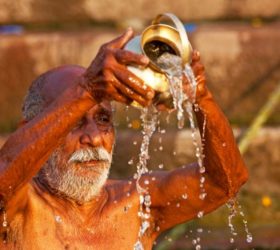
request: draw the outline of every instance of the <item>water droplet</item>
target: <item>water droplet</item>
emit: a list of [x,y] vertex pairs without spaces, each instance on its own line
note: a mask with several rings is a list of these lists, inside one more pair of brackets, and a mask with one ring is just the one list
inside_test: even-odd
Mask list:
[[177,202],[176,207],[180,207],[180,203],[178,203]]
[[148,221],[143,221],[143,223],[142,223],[140,231],[141,235],[144,235],[145,231],[149,228],[150,224]]
[[235,239],[234,241],[234,238],[230,238],[230,243],[234,243]]
[[201,246],[200,245],[196,245],[195,249],[198,250],[202,249],[201,248]]
[[130,195],[129,191],[126,195],[127,195],[128,198]]
[[135,244],[134,246],[134,250],[144,250],[142,243],[141,243],[139,239]]
[[143,204],[144,202],[144,196],[142,195],[139,196],[140,202],[140,204]]
[[205,166],[204,168],[203,166],[199,168],[199,172],[201,173],[205,173]]
[[159,150],[162,151],[163,149],[162,145],[161,147],[160,145]]
[[158,168],[161,169],[165,166],[163,164],[159,164]]
[[204,200],[207,195],[206,193],[201,193],[199,196],[200,199],[203,200]]
[[221,145],[224,147],[228,146],[227,145],[225,142]]
[[183,194],[182,197],[183,199],[187,199],[188,197],[188,195],[187,194]]
[[133,159],[132,159],[128,161],[128,164],[131,165],[133,164]]
[[4,208],[3,215],[3,221],[2,225],[3,227],[7,227],[8,225],[7,218],[7,214]]
[[137,145],[137,141],[135,141],[134,140],[133,145]]
[[202,228],[198,228],[197,231],[198,233],[202,233],[203,231],[203,229]]
[[144,203],[146,207],[150,207],[151,203],[151,199],[150,195],[145,195],[144,199]]
[[146,185],[150,184],[149,183],[149,180],[145,180],[144,183]]
[[175,151],[173,151],[173,155],[176,155],[178,153]]
[[204,212],[203,211],[199,211],[197,215],[198,218],[202,218],[204,214]]
[[55,215],[55,221],[58,223],[62,223],[62,220],[60,216],[59,215]]
[[152,177],[152,181],[155,181],[157,179],[154,177]]
[[247,242],[250,243],[253,241],[253,238],[251,234],[247,234],[246,239]]

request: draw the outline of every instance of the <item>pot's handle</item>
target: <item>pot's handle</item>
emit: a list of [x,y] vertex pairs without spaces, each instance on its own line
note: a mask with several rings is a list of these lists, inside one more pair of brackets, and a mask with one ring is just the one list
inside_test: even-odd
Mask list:
[[181,50],[182,56],[181,54],[183,64],[190,63],[191,61],[192,47],[190,43],[186,32],[184,26],[180,20],[174,14],[170,13],[162,13],[164,14],[160,14],[153,20],[152,24],[154,25],[159,24],[161,19],[165,17],[169,18],[174,24],[177,29],[179,33],[182,45],[182,52]]

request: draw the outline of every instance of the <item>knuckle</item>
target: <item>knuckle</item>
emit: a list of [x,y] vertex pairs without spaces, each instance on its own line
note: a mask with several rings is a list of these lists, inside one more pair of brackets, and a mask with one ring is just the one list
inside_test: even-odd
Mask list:
[[110,45],[111,44],[107,42],[107,43],[102,44],[100,48],[102,51],[106,51],[109,47]]

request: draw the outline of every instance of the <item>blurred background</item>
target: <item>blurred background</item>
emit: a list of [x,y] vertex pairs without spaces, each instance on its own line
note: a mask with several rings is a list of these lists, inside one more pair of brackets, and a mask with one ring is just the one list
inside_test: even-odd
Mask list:
[[[207,71],[208,86],[231,123],[238,142],[242,144],[242,152],[250,173],[250,178],[239,194],[237,199],[241,207],[241,215],[236,216],[233,221],[237,234],[233,243],[230,243],[231,233],[228,225],[229,209],[225,206],[210,214],[186,224],[181,225],[161,236],[153,249],[199,249],[198,244],[203,249],[280,249],[280,103],[279,99],[280,85],[280,0],[153,0],[116,1],[108,0],[58,0],[54,1],[44,0],[16,0],[12,1],[0,0],[0,147],[21,120],[21,105],[28,86],[39,75],[49,69],[64,64],[77,64],[87,67],[102,44],[120,35],[129,25],[139,34],[158,13],[172,12],[183,21],[193,47],[199,50]],[[170,169],[195,160],[191,138],[187,122],[184,130],[177,130],[174,115],[163,114],[160,119],[160,129],[153,137],[150,148],[151,157],[148,167]],[[118,136],[111,177],[122,178],[133,175],[136,171],[136,167],[142,136],[138,110],[115,104]],[[244,219],[253,237],[252,243],[246,242]]]

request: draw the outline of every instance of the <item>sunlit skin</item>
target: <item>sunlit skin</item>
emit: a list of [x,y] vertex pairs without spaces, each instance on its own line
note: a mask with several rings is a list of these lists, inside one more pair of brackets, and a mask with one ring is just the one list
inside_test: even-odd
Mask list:
[[[114,100],[127,104],[136,101],[145,106],[150,104],[155,92],[148,87],[144,88],[144,83],[126,69],[127,65],[134,64],[144,67],[150,62],[146,57],[125,51],[121,48],[134,36],[130,28],[123,35],[101,47],[96,57],[87,69],[76,66],[64,66],[51,71],[49,79],[41,92],[48,105],[41,113],[31,120],[27,121],[10,136],[0,152],[0,196],[2,208],[0,212],[0,249],[68,249],[131,250],[137,240],[140,223],[137,213],[139,208],[139,195],[136,190],[135,180],[108,180],[97,195],[87,202],[78,202],[73,199],[54,193],[46,183],[34,178],[55,149],[63,145],[61,155],[62,159],[66,159],[75,151],[82,148],[92,148],[102,146],[111,154],[115,138],[110,101]],[[196,218],[199,210],[206,214],[214,210],[236,195],[239,189],[247,181],[247,171],[236,145],[229,123],[215,102],[206,86],[204,68],[200,60],[199,52],[194,52],[192,66],[198,82],[196,102],[202,110],[195,112],[200,129],[202,130],[204,113],[207,118],[205,135],[204,164],[206,171],[204,175],[206,179],[204,185],[207,195],[204,200],[200,200],[200,174],[196,163],[180,166],[176,170],[154,172],[140,178],[143,186],[145,180],[149,180],[148,188],[152,199],[150,227],[141,239],[145,249],[151,249],[154,241],[162,232],[178,224]],[[89,170],[99,163],[93,161],[83,165],[82,175],[93,174]],[[8,226],[3,226],[4,211],[6,211]],[[188,93],[189,85],[184,78],[184,90]],[[187,199],[182,198],[184,194],[188,195]]]

